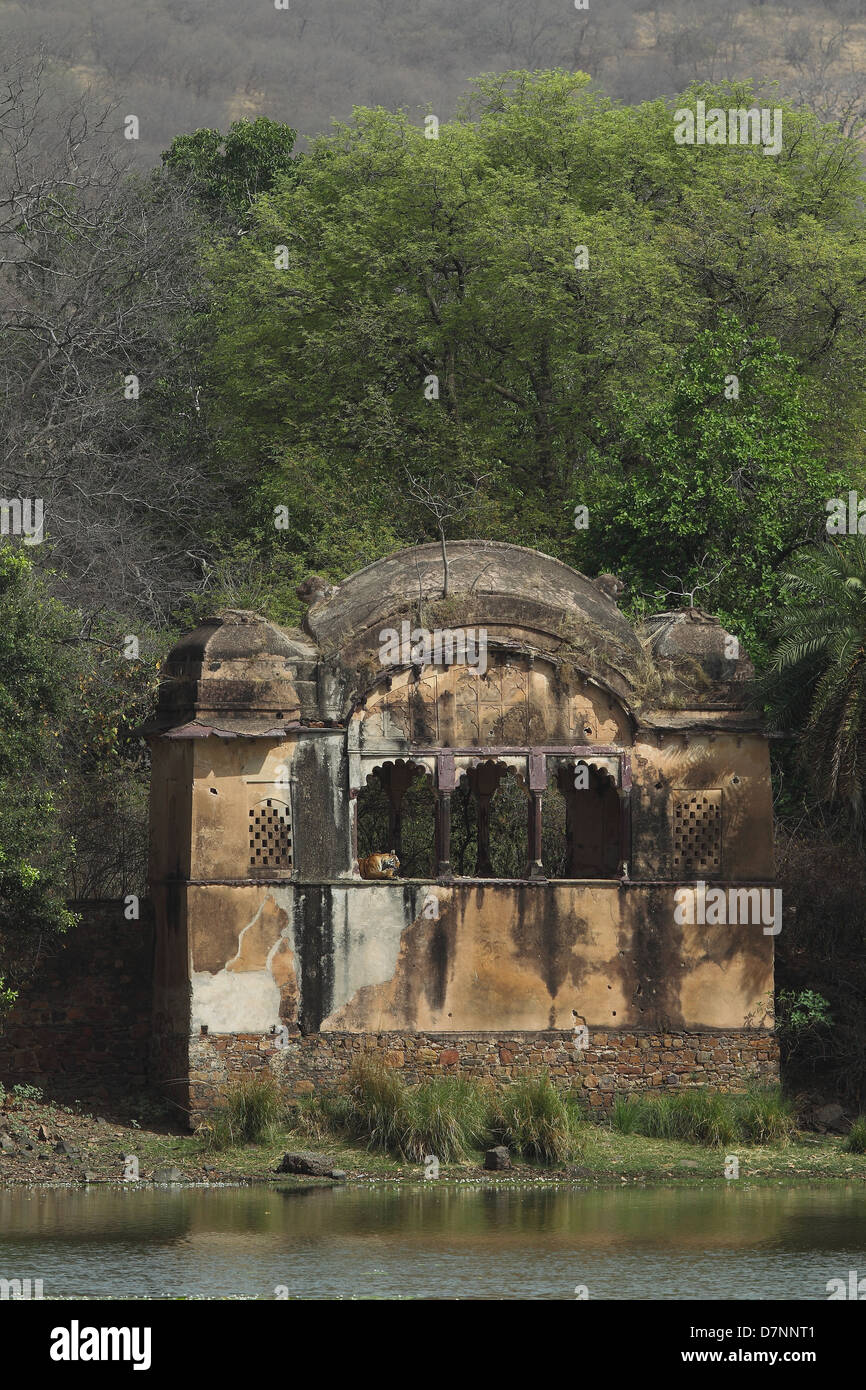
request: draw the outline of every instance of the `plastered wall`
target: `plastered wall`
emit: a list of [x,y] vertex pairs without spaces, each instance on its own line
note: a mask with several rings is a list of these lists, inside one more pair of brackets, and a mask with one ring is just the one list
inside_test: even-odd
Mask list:
[[629,885],[600,881],[591,883],[421,885],[379,884],[191,887],[189,901],[193,1031],[266,1033],[282,1023],[305,1031],[572,1029],[577,1021],[608,1028],[663,1027],[740,1028],[761,1011],[761,1000],[772,987],[772,941],[759,923],[736,926],[675,923],[674,885]]

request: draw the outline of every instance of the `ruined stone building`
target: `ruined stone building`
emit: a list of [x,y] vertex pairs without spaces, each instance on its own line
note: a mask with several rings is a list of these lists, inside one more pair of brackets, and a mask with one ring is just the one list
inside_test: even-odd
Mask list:
[[[152,754],[152,893],[156,927],[155,1073],[192,1112],[211,1104],[226,1079],[268,1065],[297,1093],[334,1081],[362,1048],[374,1047],[410,1078],[456,1068],[505,1079],[541,1065],[565,1085],[582,1085],[593,1104],[607,1104],[616,1089],[692,1084],[741,1085],[749,1077],[774,1078],[778,1061],[766,1003],[773,984],[773,928],[727,911],[732,902],[752,906],[773,883],[772,803],[767,739],[744,697],[750,662],[714,618],[694,609],[656,615],[638,635],[603,586],[546,555],[498,542],[451,542],[447,597],[439,546],[424,545],[376,562],[332,588],[311,584],[303,629],[285,630],[249,611],[229,611],[206,621],[172,650],[150,739]],[[378,853],[388,878],[363,878],[358,864]],[[677,888],[693,890],[693,913],[676,912]],[[704,896],[721,887],[722,912],[704,911]]]

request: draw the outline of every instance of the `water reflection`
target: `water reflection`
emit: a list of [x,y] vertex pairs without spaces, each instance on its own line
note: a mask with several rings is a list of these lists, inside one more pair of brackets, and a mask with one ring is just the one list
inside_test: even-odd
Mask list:
[[439,1184],[323,1189],[174,1189],[0,1190],[0,1278],[42,1278],[46,1297],[148,1297],[273,1298],[278,1285],[295,1298],[571,1298],[576,1284],[586,1284],[591,1298],[742,1298],[825,1299],[827,1281],[855,1269],[866,1275],[866,1190],[855,1183],[839,1188],[752,1188],[733,1183],[714,1189],[577,1190],[551,1187],[504,1188]]

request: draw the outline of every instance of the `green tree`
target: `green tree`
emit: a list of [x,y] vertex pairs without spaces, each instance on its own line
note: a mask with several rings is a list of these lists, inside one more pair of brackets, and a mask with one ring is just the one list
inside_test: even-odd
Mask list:
[[35,575],[30,558],[7,545],[0,549],[0,1009],[7,1003],[46,944],[68,930],[76,920],[65,904],[66,877],[75,847],[60,831],[57,808],[64,776],[58,728],[70,705],[75,660],[73,616],[47,593],[45,582]]
[[768,672],[766,688],[774,721],[778,726],[800,731],[801,753],[817,795],[828,803],[842,803],[862,835],[864,792],[866,788],[866,537],[857,535],[819,547],[786,576],[788,587],[774,627],[776,644]]
[[717,327],[700,332],[684,354],[682,365],[658,386],[659,404],[648,412],[644,400],[630,394],[617,402],[615,443],[607,450],[592,452],[587,482],[578,500],[589,505],[591,522],[578,538],[578,560],[592,571],[609,565],[652,610],[664,606],[669,594],[677,595],[673,606],[683,606],[687,595],[731,624],[754,656],[763,649],[782,582],[780,568],[798,548],[817,542],[823,532],[826,497],[839,484],[816,443],[821,417],[815,401],[816,389],[792,356],[783,353],[775,341],[743,330],[734,319],[722,318]]
[[[405,477],[459,487],[481,474],[488,483],[463,531],[529,544],[574,561],[573,500],[581,500],[601,457],[622,477],[628,448],[669,410],[693,437],[712,423],[700,381],[683,395],[684,355],[714,330],[723,377],[724,320],[730,317],[766,357],[760,407],[748,399],[749,372],[758,380],[758,362],[746,363],[737,418],[740,439],[724,439],[733,467],[745,467],[750,436],[763,450],[749,481],[759,490],[750,535],[762,553],[736,600],[748,617],[766,571],[793,538],[764,504],[772,485],[768,438],[760,436],[758,412],[767,402],[789,431],[787,468],[791,480],[820,472],[820,444],[832,464],[850,450],[861,411],[859,379],[866,364],[866,252],[857,149],[813,116],[784,106],[785,149],[774,159],[748,147],[676,146],[671,103],[615,108],[579,73],[550,72],[482,78],[459,116],[430,139],[402,113],[363,109],[315,143],[293,171],[254,203],[248,236],[221,240],[207,259],[215,294],[203,364],[220,469],[243,504],[260,491],[290,507],[289,529],[275,542],[299,566],[312,555],[335,576],[355,563],[354,533],[378,547],[434,534],[434,524],[412,500]],[[276,554],[271,517],[262,509],[233,514],[227,545],[264,546],[270,563]],[[750,87],[693,88],[677,105],[702,97],[723,106],[752,104]],[[685,546],[675,534],[652,537],[659,567],[677,574]],[[785,413],[782,382],[797,387],[798,410]],[[325,472],[339,480],[332,511]],[[759,619],[765,619],[770,592],[758,594]]]
[[235,220],[242,221],[256,198],[272,189],[279,179],[290,176],[294,169],[293,148],[298,134],[289,126],[262,116],[253,120],[243,119],[233,123],[225,135],[216,129],[203,128],[189,134],[177,136],[162,157],[164,167],[175,175],[190,181],[193,189],[210,215],[228,215]]

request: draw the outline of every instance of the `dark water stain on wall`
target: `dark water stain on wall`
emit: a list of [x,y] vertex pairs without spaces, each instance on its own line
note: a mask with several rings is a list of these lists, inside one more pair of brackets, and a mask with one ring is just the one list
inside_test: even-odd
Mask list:
[[[573,953],[578,942],[586,942],[590,930],[584,918],[563,912],[562,903],[547,886],[520,885],[516,890],[517,915],[513,938],[519,959],[533,965],[543,980],[551,998],[555,999],[567,978],[577,987],[587,971]],[[507,901],[515,890],[502,888]]]
[[631,895],[630,909],[633,915],[631,966],[633,973],[632,996],[639,987],[643,1014],[635,1004],[633,1022],[652,1028],[673,1028],[683,1026],[680,993],[683,942],[681,929],[674,923],[672,891],[670,886],[651,888],[639,897]]
[[333,905],[330,887],[326,885],[306,886],[298,891],[295,906],[294,934],[299,963],[298,974],[300,985],[300,1014],[298,1022],[302,1033],[306,1034],[318,1031],[323,1018],[331,1012],[333,999],[334,963]]
[[296,867],[301,879],[323,880],[351,870],[351,838],[348,797],[334,795],[334,789],[346,786],[348,779],[348,756],[341,740],[320,737],[301,741],[293,761],[294,788],[293,792],[294,852]]

